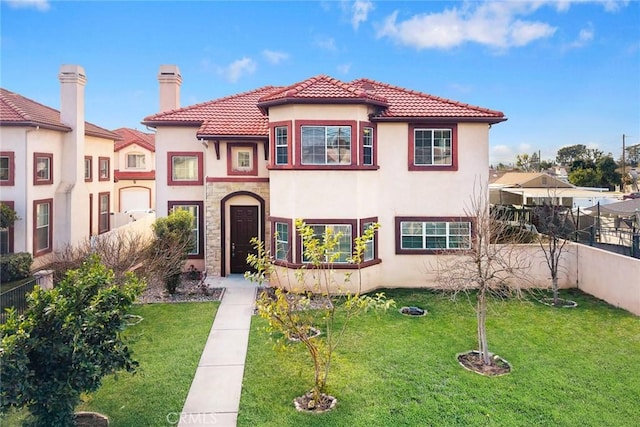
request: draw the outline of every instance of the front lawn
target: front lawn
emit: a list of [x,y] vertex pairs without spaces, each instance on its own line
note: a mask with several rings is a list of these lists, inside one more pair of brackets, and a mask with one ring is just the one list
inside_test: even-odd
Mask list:
[[[157,304],[137,305],[132,308],[131,313],[143,317],[142,321],[136,325],[128,326],[126,332],[133,351],[134,357],[140,364],[137,374],[120,373],[115,380],[112,376],[105,378],[101,387],[97,392],[84,397],[85,402],[76,411],[93,411],[108,415],[112,427],[170,426],[176,418],[175,413],[180,413],[187,396],[193,377],[219,304],[218,302],[198,303]],[[27,411],[13,412],[7,419],[0,419],[0,426],[20,426]]]
[[426,307],[430,313],[424,318],[405,317],[395,310],[382,314],[370,313],[355,319],[335,357],[334,368],[329,377],[329,392],[339,399],[337,408],[326,414],[300,414],[293,409],[292,400],[309,389],[312,384],[309,358],[300,344],[288,346],[294,354],[275,351],[264,329],[266,322],[255,315],[253,319],[238,422],[238,426],[385,426],[389,425],[486,426],[636,426],[640,415],[637,399],[640,392],[640,318],[577,291],[565,291],[560,294],[579,303],[579,308],[556,309],[529,301],[510,301],[493,304],[487,323],[490,350],[508,360],[513,366],[512,374],[502,377],[487,378],[465,370],[455,361],[455,353],[477,348],[475,314],[465,297],[455,303],[440,294],[428,291],[390,290],[386,295],[396,300],[397,307],[415,305]]

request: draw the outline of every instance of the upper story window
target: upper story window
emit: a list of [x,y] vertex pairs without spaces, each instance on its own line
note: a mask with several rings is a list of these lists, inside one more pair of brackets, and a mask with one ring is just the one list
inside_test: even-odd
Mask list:
[[227,143],[227,156],[228,160],[227,165],[227,171],[228,175],[258,175],[257,162],[257,144],[237,143]]
[[33,184],[38,185],[53,184],[53,154],[49,153],[34,153],[34,177]]
[[453,171],[457,170],[457,129],[456,125],[448,126],[435,126],[409,125],[409,170],[442,170]]
[[397,235],[397,244],[396,253],[432,253],[436,251],[449,250],[462,250],[471,248],[471,222],[462,220],[448,221],[435,218],[422,220],[411,218],[407,220],[400,218],[396,218]]
[[99,157],[99,181],[108,181],[110,178],[110,158],[108,157]]
[[306,165],[351,165],[351,126],[301,126],[301,164]]
[[129,153],[131,154],[127,154],[127,169],[144,169],[145,167],[145,156],[144,154],[136,153]]
[[13,186],[15,183],[15,157],[14,152],[2,151],[0,154],[0,186]]
[[286,126],[278,126],[274,128],[275,136],[275,165],[287,165],[289,162],[289,128]]
[[362,165],[366,166],[370,166],[374,165],[374,147],[373,143],[374,139],[374,128],[366,126],[362,128]]
[[85,156],[84,159],[84,178],[85,182],[89,182],[92,181],[92,157],[90,156]]
[[199,152],[168,152],[168,185],[203,185],[203,153]]

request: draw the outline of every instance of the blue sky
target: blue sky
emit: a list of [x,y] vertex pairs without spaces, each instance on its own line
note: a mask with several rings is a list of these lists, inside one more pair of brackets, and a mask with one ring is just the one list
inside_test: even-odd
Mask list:
[[627,145],[640,143],[640,1],[416,1],[406,2],[384,1],[225,1],[94,1],[0,0],[0,86],[55,108],[59,108],[58,69],[63,63],[82,64],[87,74],[86,119],[105,128],[131,127],[145,130],[139,121],[158,110],[157,71],[161,64],[178,64],[183,77],[182,107],[267,85],[288,85],[322,73],[346,81],[365,77],[475,105],[503,111],[510,120],[492,127],[490,152],[491,162],[514,162],[516,154],[541,150],[542,159],[552,159],[561,146],[582,144],[621,156],[622,134],[629,135]]

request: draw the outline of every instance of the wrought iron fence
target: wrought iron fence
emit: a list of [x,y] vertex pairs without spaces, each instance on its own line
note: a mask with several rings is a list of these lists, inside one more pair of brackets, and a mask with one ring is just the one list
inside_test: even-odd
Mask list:
[[15,308],[19,315],[25,311],[27,304],[26,295],[33,291],[33,290],[36,285],[40,285],[41,278],[35,278],[28,281],[21,285],[0,294],[0,323],[4,323],[6,318],[6,309],[11,307]]

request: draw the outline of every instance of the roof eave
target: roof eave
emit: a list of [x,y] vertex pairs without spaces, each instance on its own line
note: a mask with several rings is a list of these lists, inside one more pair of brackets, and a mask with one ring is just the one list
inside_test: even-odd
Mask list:
[[152,127],[165,126],[181,126],[200,127],[205,121],[189,121],[167,120],[145,120],[141,122],[141,124]]
[[430,122],[439,123],[480,123],[495,124],[509,120],[505,117],[467,117],[463,116],[447,117],[439,117],[435,116],[423,117],[416,116],[406,117],[399,117],[377,116],[374,115],[369,118],[373,122],[398,122],[421,123],[426,123]]
[[198,133],[196,138],[207,140],[256,140],[261,141],[268,140],[268,135],[234,135],[214,134],[210,134]]
[[62,125],[56,125],[48,123],[43,123],[35,121],[4,121],[0,120],[0,126],[28,127],[38,128],[60,131],[65,132],[69,132],[72,130],[70,127]]

